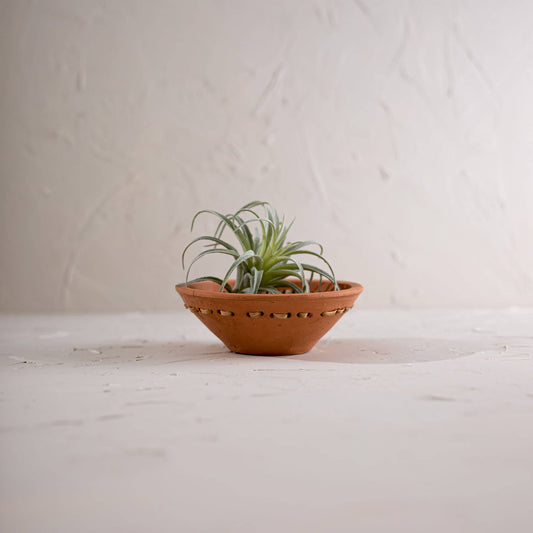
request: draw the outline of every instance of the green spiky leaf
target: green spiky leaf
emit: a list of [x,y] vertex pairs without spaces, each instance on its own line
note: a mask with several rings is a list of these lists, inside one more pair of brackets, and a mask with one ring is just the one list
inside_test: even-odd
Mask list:
[[[197,278],[193,281],[211,280],[219,283],[221,291],[225,290],[236,293],[259,293],[280,294],[279,287],[289,287],[296,292],[310,292],[310,281],[318,274],[321,285],[323,277],[332,282],[335,291],[339,289],[330,263],[323,257],[323,247],[314,240],[287,242],[287,236],[295,220],[286,225],[284,216],[280,217],[275,209],[268,202],[254,201],[246,204],[234,213],[225,215],[213,210],[205,209],[197,212],[193,218],[191,226],[191,231],[199,215],[209,214],[217,218],[218,222],[213,235],[204,235],[191,241],[183,251],[182,260],[183,266],[186,253],[194,244],[204,241],[207,249],[195,256],[189,264],[186,277],[187,281],[192,266],[201,258],[211,254],[222,254],[231,256],[233,261],[223,277],[207,276]],[[296,257],[301,255],[318,259],[322,267],[302,262]],[[225,230],[229,230],[237,241],[237,247],[221,237]],[[236,279],[233,289],[227,283],[234,271]],[[308,246],[318,246],[319,251],[308,250]],[[286,278],[298,279],[301,287]]]

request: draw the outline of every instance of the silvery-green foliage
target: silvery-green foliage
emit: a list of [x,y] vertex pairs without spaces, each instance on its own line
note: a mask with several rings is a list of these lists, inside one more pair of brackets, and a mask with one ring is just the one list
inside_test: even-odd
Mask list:
[[[236,213],[224,215],[212,210],[201,210],[193,217],[191,231],[198,216],[205,213],[211,214],[220,220],[213,235],[206,235],[195,238],[184,250],[182,256],[182,265],[185,269],[185,254],[192,245],[204,241],[206,249],[197,255],[189,264],[184,285],[198,281],[213,281],[220,284],[220,291],[226,290],[235,293],[265,293],[280,294],[280,288],[290,288],[297,293],[310,292],[306,273],[310,274],[309,282],[317,274],[321,284],[323,278],[330,280],[337,291],[338,286],[331,266],[323,256],[323,247],[315,241],[286,242],[287,236],[294,220],[286,227],[284,216],[280,219],[276,211],[268,202],[253,201],[240,208]],[[212,276],[205,276],[189,281],[190,268],[200,259],[211,254],[224,254],[230,256],[233,260],[223,278]],[[242,251],[222,238],[225,230],[232,231]],[[306,256],[314,259],[318,258],[327,267],[328,271],[311,264],[301,262]],[[286,278],[296,278],[301,281],[300,287]],[[228,281],[233,274],[236,279],[233,289]],[[315,252],[306,248],[315,244],[320,251]]]

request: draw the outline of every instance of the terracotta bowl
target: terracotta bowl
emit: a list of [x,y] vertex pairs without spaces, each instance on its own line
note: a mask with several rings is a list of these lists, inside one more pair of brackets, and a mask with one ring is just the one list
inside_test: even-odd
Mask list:
[[312,292],[318,289],[318,280],[312,280],[310,293],[286,293],[277,295],[265,294],[236,294],[225,292],[219,292],[220,285],[210,281],[191,283],[186,286],[176,286],[176,290],[182,298],[186,307],[192,312],[233,352],[260,355],[294,355],[304,353],[312,349],[321,337],[347,312],[352,308],[356,299],[363,290],[362,285],[352,282],[338,281],[340,291],[334,291],[331,282],[323,282],[321,292]]

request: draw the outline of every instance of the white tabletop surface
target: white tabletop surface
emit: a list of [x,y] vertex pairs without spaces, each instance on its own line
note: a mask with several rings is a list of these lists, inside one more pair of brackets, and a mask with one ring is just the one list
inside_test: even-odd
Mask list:
[[332,532],[533,532],[533,310],[510,309],[498,311],[355,311],[345,316],[315,349],[303,356],[261,357],[232,354],[191,314],[59,315],[5,316],[1,317],[0,432],[0,530],[7,532]]

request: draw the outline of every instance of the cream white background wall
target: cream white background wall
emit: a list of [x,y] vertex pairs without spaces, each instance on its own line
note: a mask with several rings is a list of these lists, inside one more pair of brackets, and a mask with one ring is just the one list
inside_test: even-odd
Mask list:
[[[292,238],[321,240],[340,278],[359,281],[367,287],[360,306],[492,306],[533,305],[533,3],[529,1],[388,0],[258,1],[0,0],[0,160],[1,191],[0,308],[5,311],[163,310],[182,306],[171,287],[183,278],[178,253],[191,238],[187,224],[196,210],[206,207],[230,212],[251,199],[266,199],[297,219]],[[210,228],[207,217],[197,228]],[[210,270],[208,261],[196,273]]]

